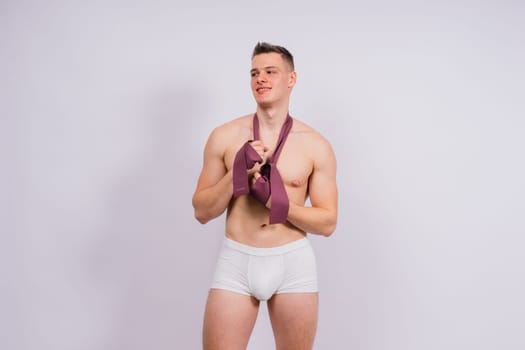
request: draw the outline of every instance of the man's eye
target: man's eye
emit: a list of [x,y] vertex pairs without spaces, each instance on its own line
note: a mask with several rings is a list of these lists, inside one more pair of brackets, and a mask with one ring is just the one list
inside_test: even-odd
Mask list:
[[256,72],[252,72],[251,75],[251,77],[254,77],[258,74]]

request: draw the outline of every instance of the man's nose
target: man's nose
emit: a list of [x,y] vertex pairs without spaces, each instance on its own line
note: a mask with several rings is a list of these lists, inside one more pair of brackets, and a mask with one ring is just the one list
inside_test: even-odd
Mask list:
[[257,78],[257,82],[259,83],[266,82],[267,77],[266,76],[264,73],[259,73],[261,74],[258,74]]

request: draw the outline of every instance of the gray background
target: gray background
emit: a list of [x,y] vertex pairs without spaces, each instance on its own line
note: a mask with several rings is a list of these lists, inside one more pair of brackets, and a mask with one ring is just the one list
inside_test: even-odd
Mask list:
[[[198,349],[205,301],[223,231],[224,217],[202,226],[194,220],[191,199],[201,165],[203,146],[212,128],[228,120],[255,110],[249,87],[250,53],[257,40],[286,45],[296,57],[298,81],[292,97],[291,114],[318,129],[331,141],[339,161],[340,217],[336,233],[329,239],[310,236],[318,257],[321,291],[320,320],[315,349],[410,350],[453,349],[525,349],[524,164],[525,5],[519,1],[417,1],[325,2],[320,5],[205,1],[189,3],[166,1],[4,1],[0,2],[1,173],[0,348],[5,349],[126,349]],[[274,343],[264,307],[248,349],[271,349]]]

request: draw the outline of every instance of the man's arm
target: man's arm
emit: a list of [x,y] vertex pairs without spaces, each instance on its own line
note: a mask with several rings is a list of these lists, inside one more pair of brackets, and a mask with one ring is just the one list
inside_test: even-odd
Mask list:
[[202,225],[213,219],[221,215],[226,209],[231,199],[233,192],[232,171],[227,171],[224,161],[225,145],[221,140],[220,132],[216,128],[211,134],[205,147],[204,154],[203,166],[192,201],[196,218]]
[[336,161],[335,156],[331,147],[327,141],[321,138],[319,144],[314,147],[312,151],[314,156],[314,168],[309,180],[309,192],[311,207],[307,207],[299,205],[290,202],[288,217],[288,221],[305,232],[326,236],[330,236],[335,230],[337,221],[337,211],[338,195],[336,181]]

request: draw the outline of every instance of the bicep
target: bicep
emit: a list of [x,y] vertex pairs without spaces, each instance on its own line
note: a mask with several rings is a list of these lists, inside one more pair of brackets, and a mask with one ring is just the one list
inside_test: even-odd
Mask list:
[[336,179],[336,160],[335,155],[329,143],[323,140],[323,142],[312,153],[314,156],[314,162],[313,171],[309,180],[309,195],[311,204],[314,207],[337,211],[337,196],[338,198]]

